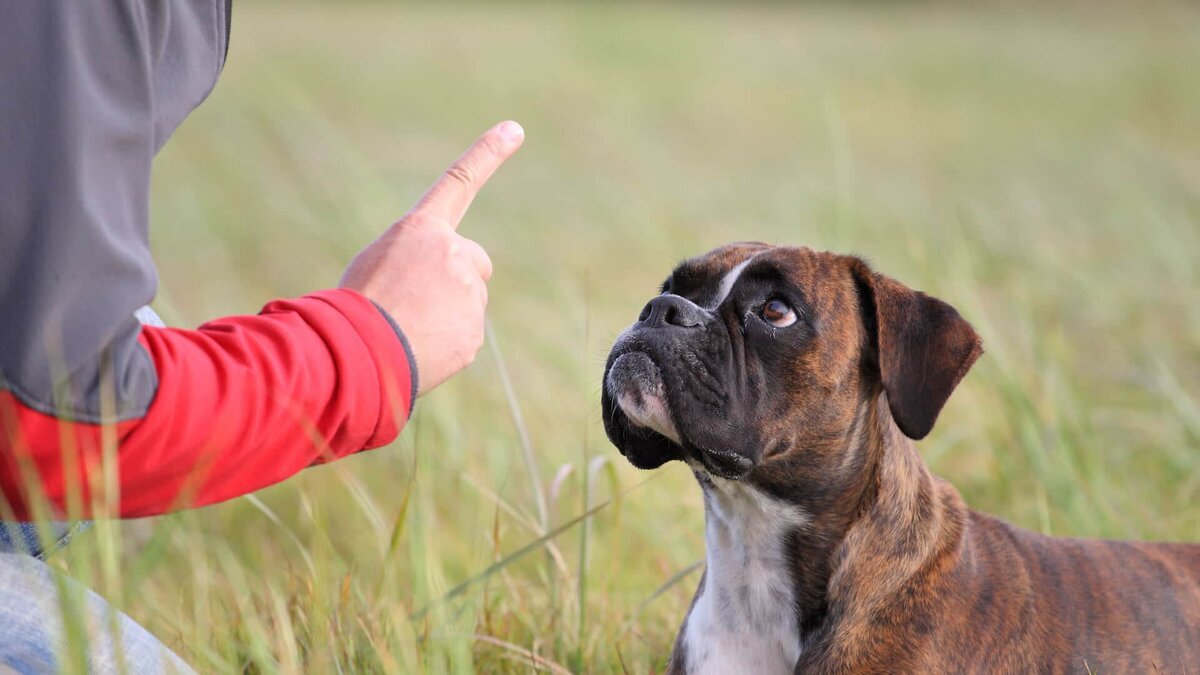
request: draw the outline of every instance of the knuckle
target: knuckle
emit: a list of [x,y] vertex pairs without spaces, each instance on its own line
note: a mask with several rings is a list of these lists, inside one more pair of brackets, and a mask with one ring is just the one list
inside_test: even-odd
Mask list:
[[472,168],[466,163],[460,162],[451,166],[446,172],[446,176],[457,181],[463,185],[469,187],[474,186],[476,179],[476,175]]
[[470,240],[457,233],[453,233],[453,238],[455,245],[457,251],[461,251],[464,257],[468,257],[471,253],[471,249],[474,243]]
[[479,145],[486,153],[497,156],[502,155],[503,149],[499,140],[495,134],[489,134],[480,139]]
[[485,281],[489,280],[493,272],[493,264],[491,258],[483,247],[477,242],[471,240],[467,240],[473,257],[473,263],[480,275]]

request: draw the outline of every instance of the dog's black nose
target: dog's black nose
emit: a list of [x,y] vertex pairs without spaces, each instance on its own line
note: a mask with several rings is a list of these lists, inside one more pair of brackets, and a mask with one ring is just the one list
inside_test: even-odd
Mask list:
[[705,311],[690,301],[680,296],[671,294],[664,294],[653,299],[644,307],[638,320],[645,328],[656,328],[668,326],[676,326],[688,328],[703,326],[708,316]]

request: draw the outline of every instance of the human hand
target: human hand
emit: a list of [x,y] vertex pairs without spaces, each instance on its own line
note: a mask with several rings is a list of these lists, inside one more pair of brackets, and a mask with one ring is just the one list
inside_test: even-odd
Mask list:
[[488,296],[486,283],[492,275],[492,264],[485,250],[477,243],[455,232],[476,194],[499,166],[517,151],[525,137],[519,124],[507,120],[486,131],[431,187],[413,209],[358,254],[348,266],[339,285],[363,294],[388,312],[404,332],[418,365],[420,396],[433,389],[473,361],[484,341],[484,317]]

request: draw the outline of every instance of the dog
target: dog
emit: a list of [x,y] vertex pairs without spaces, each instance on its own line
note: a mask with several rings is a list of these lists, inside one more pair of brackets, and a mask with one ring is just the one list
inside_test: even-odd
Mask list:
[[758,243],[735,243],[681,263],[615,344],[606,363],[602,399],[605,433],[633,466],[650,470],[674,459],[688,463],[703,491],[706,516],[706,568],[666,667],[672,673],[1200,673],[1200,545],[1058,539],[1030,532],[969,509],[953,486],[929,473],[913,443],[929,433],[948,398],[982,352],[981,339],[952,306],[875,272],[857,257]]

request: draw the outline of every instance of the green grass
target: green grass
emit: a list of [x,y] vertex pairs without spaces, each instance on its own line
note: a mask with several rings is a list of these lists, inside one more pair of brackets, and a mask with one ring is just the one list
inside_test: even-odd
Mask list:
[[608,347],[677,260],[734,239],[761,239],[864,254],[882,271],[953,303],[982,333],[988,351],[952,399],[933,435],[919,446],[933,469],[959,486],[971,506],[1052,534],[1200,541],[1200,13],[1172,6],[1058,9],[851,4],[838,7],[558,4],[469,6],[238,6],[228,66],[211,99],[184,124],[156,162],[152,239],[163,283],[156,307],[174,324],[192,326],[217,315],[253,312],[270,299],[332,286],[349,256],[405,211],[437,173],[489,124],[511,116],[526,125],[527,146],[489,185],[462,228],[492,253],[491,344],[467,372],[426,398],[396,445],[313,470],[251,498],[149,521],[103,524],[61,560],[205,672],[529,672],[532,663],[550,671],[645,672],[661,667],[698,577],[691,566],[703,556],[701,494],[683,465],[643,474],[623,463],[598,423],[600,376]]

